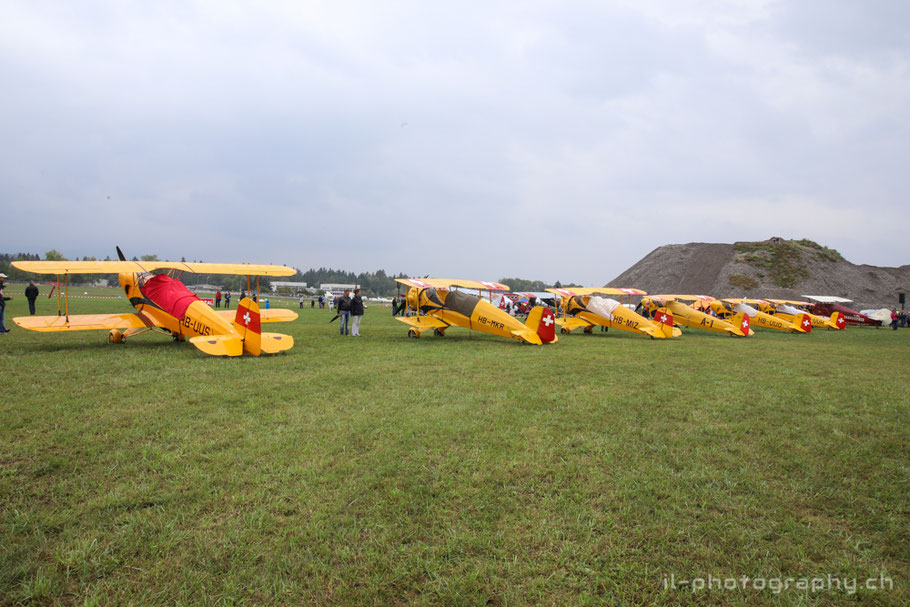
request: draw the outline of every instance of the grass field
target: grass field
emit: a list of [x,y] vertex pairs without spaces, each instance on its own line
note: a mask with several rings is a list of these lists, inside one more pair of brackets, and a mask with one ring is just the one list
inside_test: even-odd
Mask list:
[[[456,329],[443,338],[408,339],[387,308],[369,307],[360,339],[340,338],[329,312],[305,309],[297,321],[268,327],[294,336],[295,349],[275,357],[219,359],[156,333],[111,346],[105,333],[41,334],[17,329],[10,319],[26,312],[21,295],[7,305],[7,334],[0,343],[0,604],[549,605],[910,605],[910,330],[866,329],[791,335],[760,330],[748,340],[690,331],[676,341],[654,341],[617,331],[563,336],[555,346],[535,347]],[[711,591],[667,584],[670,580],[763,578],[770,587]],[[73,313],[130,310],[124,300],[80,299],[72,302]],[[798,588],[801,578],[828,579],[847,584],[840,588]],[[891,580],[882,591],[865,589],[866,578]],[[56,313],[56,303],[41,299],[38,313]],[[775,579],[794,578],[792,587],[775,591]]]

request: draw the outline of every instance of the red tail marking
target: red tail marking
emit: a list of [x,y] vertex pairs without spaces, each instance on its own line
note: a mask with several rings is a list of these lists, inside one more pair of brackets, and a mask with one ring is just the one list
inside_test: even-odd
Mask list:
[[239,325],[244,326],[246,329],[255,333],[261,333],[261,327],[260,314],[251,310],[245,306],[239,304],[234,321]]
[[801,324],[802,327],[805,332],[812,332],[812,326],[811,321],[807,315],[803,314],[800,319],[802,319]]
[[666,325],[672,328],[674,323],[672,314],[665,312],[659,312],[655,315],[654,320],[659,323]]
[[748,333],[750,329],[750,323],[749,316],[744,314],[743,319],[741,324],[741,328],[743,333],[748,334]]
[[556,336],[556,326],[555,317],[552,311],[545,307],[542,311],[540,322],[537,329],[537,334],[543,343],[549,343],[555,340]]

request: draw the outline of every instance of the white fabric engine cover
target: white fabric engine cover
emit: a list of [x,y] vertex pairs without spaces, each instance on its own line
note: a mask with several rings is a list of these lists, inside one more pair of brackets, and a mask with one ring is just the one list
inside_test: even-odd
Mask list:
[[593,312],[612,321],[613,319],[613,312],[617,307],[621,306],[620,302],[612,299],[595,296],[590,298],[587,304],[588,309]]
[[791,315],[796,316],[804,312],[792,306],[784,304],[780,304],[782,305],[778,305],[776,309],[780,312]]
[[744,313],[750,317],[755,317],[759,311],[750,306],[743,303],[739,303],[734,306],[734,311],[737,313]]

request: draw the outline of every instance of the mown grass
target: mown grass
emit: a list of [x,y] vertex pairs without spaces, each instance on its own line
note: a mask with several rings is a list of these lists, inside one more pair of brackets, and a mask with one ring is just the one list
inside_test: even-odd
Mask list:
[[[689,331],[678,341],[654,341],[619,332],[564,336],[552,347],[534,347],[457,329],[442,338],[409,339],[386,308],[370,307],[359,339],[339,337],[329,311],[304,310],[298,321],[268,327],[295,336],[295,349],[273,358],[218,359],[159,335],[140,336],[122,345],[108,345],[104,333],[40,334],[17,329],[0,339],[0,603],[9,604],[565,605],[853,605],[903,605],[909,603],[910,539],[908,521],[910,394],[905,377],[910,351],[910,331],[863,329],[795,335],[762,331],[747,340]],[[798,577],[892,578],[894,589],[883,591],[693,591],[664,589],[663,576]],[[122,300],[75,300],[72,312],[116,311],[128,307]],[[7,308],[8,318],[24,313],[19,297]]]

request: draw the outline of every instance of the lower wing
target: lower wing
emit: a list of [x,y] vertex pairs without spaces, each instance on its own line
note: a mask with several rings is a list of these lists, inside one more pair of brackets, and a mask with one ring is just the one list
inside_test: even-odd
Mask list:
[[120,314],[100,314],[60,316],[32,316],[18,317],[13,319],[18,326],[25,329],[44,332],[90,330],[104,330],[134,328],[140,328],[150,326],[134,313],[122,313]]
[[417,329],[422,330],[433,328],[446,328],[450,325],[438,319],[428,316],[414,316],[410,317],[396,317],[396,319]]
[[584,328],[593,325],[590,323],[581,319],[573,317],[557,317],[556,322],[559,327],[567,332],[570,332],[579,328]]

